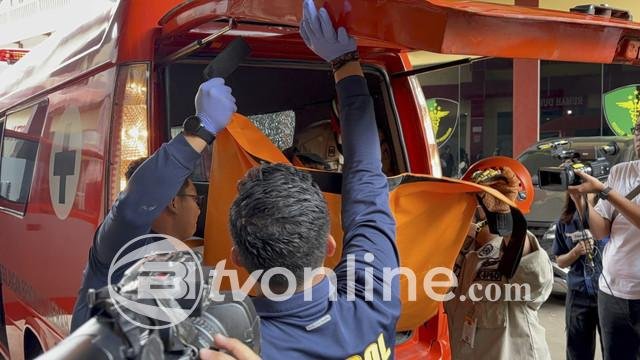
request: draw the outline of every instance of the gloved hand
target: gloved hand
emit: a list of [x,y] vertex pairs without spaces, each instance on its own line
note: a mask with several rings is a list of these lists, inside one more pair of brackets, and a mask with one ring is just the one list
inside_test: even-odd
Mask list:
[[[510,200],[515,201],[520,187],[520,181],[512,170],[508,167],[503,167],[498,170],[492,169],[488,169],[473,175],[473,181],[479,184],[491,187],[497,190]],[[510,206],[495,197],[487,193],[483,193],[481,196],[484,204],[489,211],[497,213],[506,213],[510,212]]]
[[201,84],[195,98],[195,104],[196,114],[201,120],[204,127],[211,133],[216,134],[227,126],[230,120],[232,115],[237,109],[234,98],[231,93],[231,88],[225,85],[223,78],[213,78]]
[[315,53],[326,61],[329,62],[342,55],[357,50],[356,41],[347,34],[346,30],[342,27],[338,29],[337,34],[326,10],[322,7],[318,12],[312,0],[304,0],[303,9],[303,17],[300,26],[300,33],[306,45]]

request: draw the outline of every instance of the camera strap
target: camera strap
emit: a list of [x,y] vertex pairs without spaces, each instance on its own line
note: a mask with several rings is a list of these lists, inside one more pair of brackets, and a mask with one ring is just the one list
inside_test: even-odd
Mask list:
[[[632,200],[639,194],[640,194],[640,184],[639,184],[625,196],[627,199],[631,201]],[[612,216],[611,222],[612,224],[619,212],[617,209],[614,209]]]
[[509,240],[503,251],[502,257],[498,266],[498,270],[508,279],[511,279],[514,275],[518,267],[523,254],[524,243],[527,236],[527,224],[525,218],[520,211],[515,208],[511,208],[512,224],[512,231],[509,236]]
[[501,235],[504,240],[504,246],[498,269],[499,272],[509,280],[513,277],[519,265],[522,256],[525,240],[527,236],[527,223],[523,214],[516,208],[510,206],[510,214],[495,213],[488,210],[480,197],[478,197],[478,202],[485,214],[490,233]]

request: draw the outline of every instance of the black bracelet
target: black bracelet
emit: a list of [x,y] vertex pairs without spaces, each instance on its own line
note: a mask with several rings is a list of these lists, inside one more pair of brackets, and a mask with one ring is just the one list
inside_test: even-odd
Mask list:
[[359,54],[357,50],[356,50],[349,52],[342,55],[332,60],[331,61],[330,63],[334,72],[338,70],[348,63],[353,61],[357,61],[360,60]]

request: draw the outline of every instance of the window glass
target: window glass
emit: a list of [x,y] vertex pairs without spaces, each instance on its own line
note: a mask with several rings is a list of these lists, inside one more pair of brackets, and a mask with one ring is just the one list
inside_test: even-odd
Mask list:
[[549,151],[533,150],[522,154],[518,160],[523,163],[528,170],[531,175],[534,175],[538,173],[539,168],[543,167],[547,167],[558,166],[562,161],[551,155]]
[[17,112],[8,114],[2,124],[4,129],[2,138],[0,165],[0,207],[19,213],[24,214],[32,180],[38,147],[40,134],[46,106],[42,103]]
[[[277,113],[252,115],[248,117],[264,134],[268,136],[273,143],[281,150],[291,147],[293,143],[293,137],[295,126],[295,113],[292,111],[275,112]],[[191,176],[192,181],[197,182],[208,182],[209,174],[211,166],[212,156],[212,146],[207,146],[207,149],[202,153],[203,155],[198,161]],[[171,128],[171,138],[177,136],[182,130],[182,126],[175,126]]]
[[[495,58],[429,72],[418,76],[428,107],[440,153],[444,176],[460,177],[471,163],[488,156],[497,155],[512,156],[512,147],[513,65],[512,60]],[[454,119],[446,119],[454,114]]]
[[466,131],[466,117],[464,118],[465,124],[458,124],[461,119],[459,98],[460,84],[460,68],[456,66],[417,75],[424,94],[435,139],[438,147],[443,176],[452,177],[460,175],[458,169],[468,167],[463,162],[466,145],[464,140]]
[[266,114],[252,115],[248,117],[264,134],[268,136],[273,143],[281,150],[285,150],[293,145],[293,141],[295,126],[295,112],[290,110]]
[[601,107],[601,64],[576,63],[547,61],[541,61],[540,66],[540,139],[555,137],[594,136],[601,135],[602,128]]
[[[250,119],[294,165],[330,171],[340,171],[343,161],[340,131],[340,116],[333,73],[324,64],[320,66],[292,64],[251,63],[241,66],[224,81],[232,90],[237,106],[237,112]],[[398,128],[394,118],[386,87],[385,78],[376,71],[370,71],[365,66],[365,76],[374,104],[374,109],[380,137],[380,143],[383,160],[383,171],[390,176],[397,175],[405,168]],[[179,132],[183,119],[195,112],[193,100],[202,79],[202,72],[207,63],[179,63],[171,65],[167,74],[169,99],[167,106],[167,114],[172,137]],[[210,171],[210,151],[205,151],[202,166],[198,165],[192,180],[206,182]]]

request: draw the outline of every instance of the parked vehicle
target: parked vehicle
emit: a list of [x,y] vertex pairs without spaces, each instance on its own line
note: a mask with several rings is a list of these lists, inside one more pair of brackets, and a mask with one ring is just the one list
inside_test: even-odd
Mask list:
[[[537,236],[541,245],[549,254],[554,266],[554,293],[565,294],[567,289],[566,281],[568,269],[558,267],[555,261],[555,257],[552,253],[552,245],[555,238],[555,223],[561,214],[565,199],[565,193],[561,191],[550,191],[536,187],[534,200],[530,213],[526,215],[529,230]],[[537,185],[537,174],[539,168],[556,166],[560,165],[563,161],[552,155],[551,148],[542,146],[545,149],[540,149],[541,145],[549,144],[562,140],[568,141],[567,148],[572,147],[586,148],[591,147],[600,147],[615,141],[619,149],[617,154],[604,156],[612,166],[618,163],[637,159],[636,158],[632,137],[597,136],[595,137],[575,137],[559,139],[546,139],[533,145],[523,152],[518,158],[527,168],[534,179],[534,185]]]

